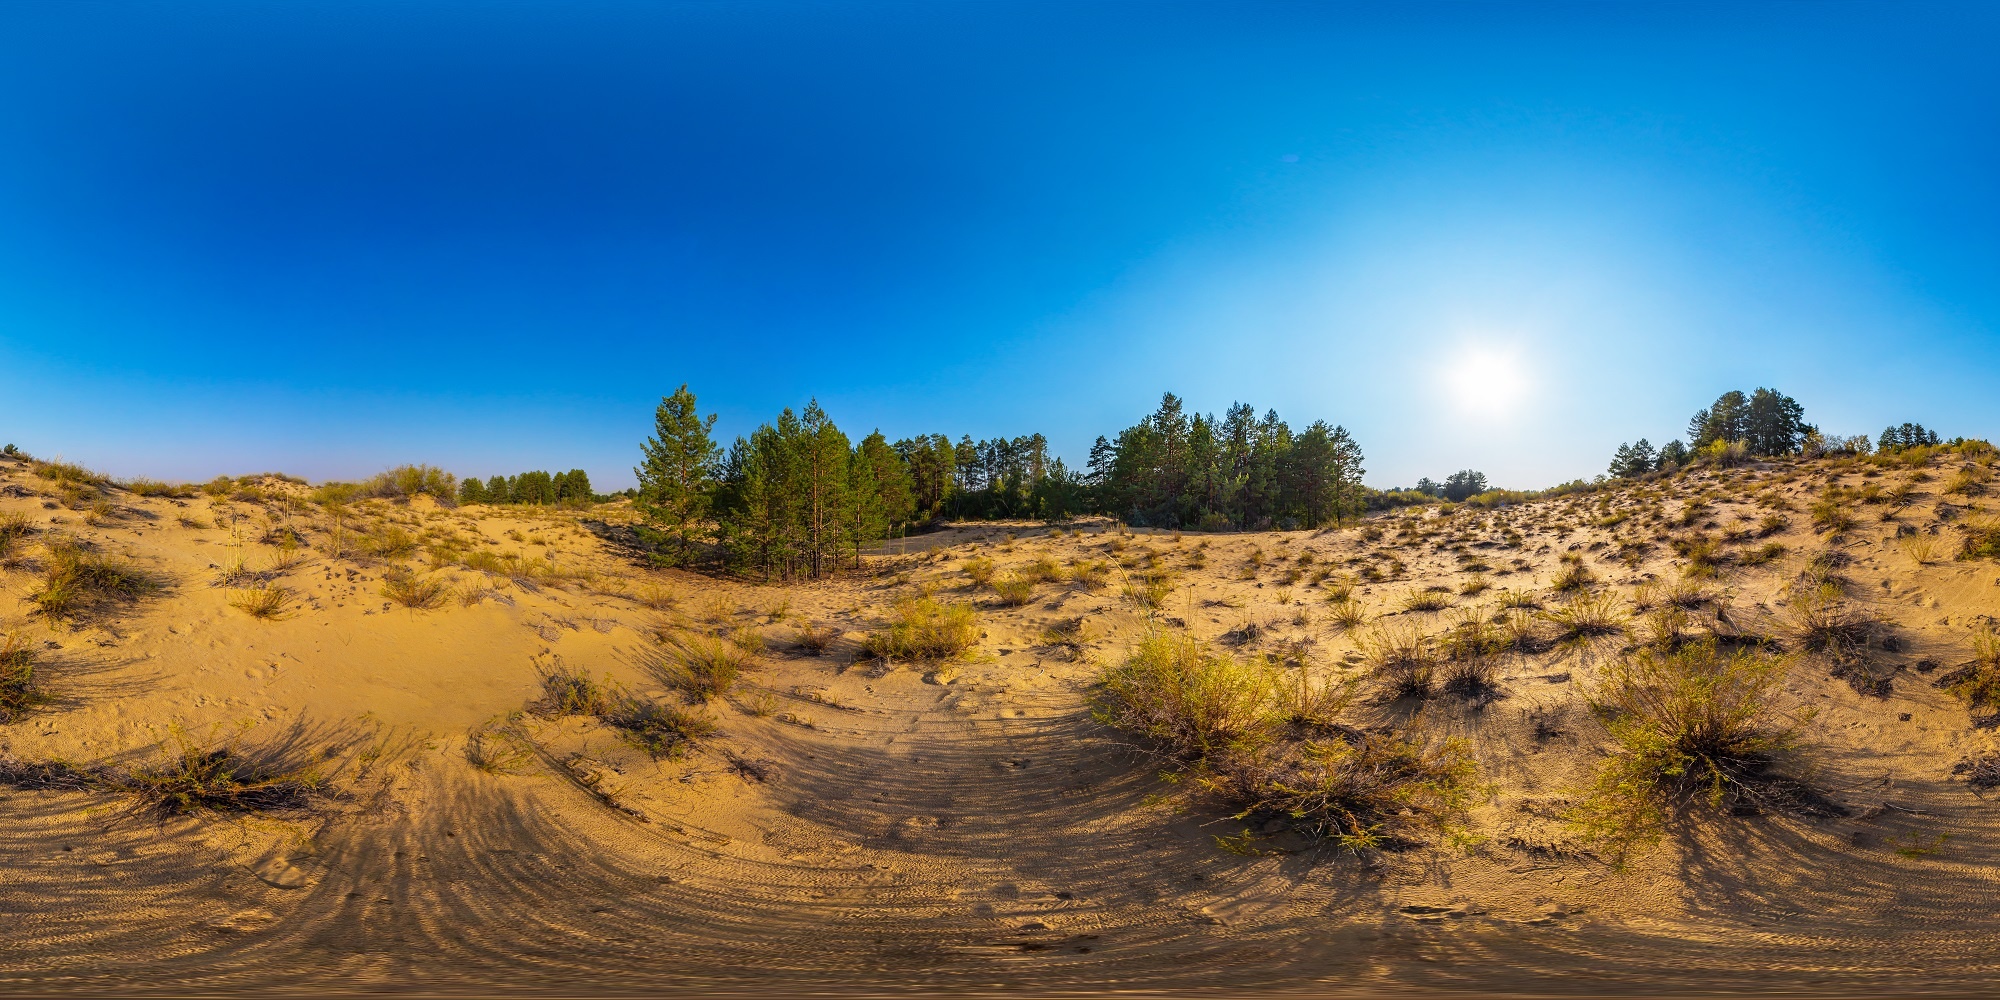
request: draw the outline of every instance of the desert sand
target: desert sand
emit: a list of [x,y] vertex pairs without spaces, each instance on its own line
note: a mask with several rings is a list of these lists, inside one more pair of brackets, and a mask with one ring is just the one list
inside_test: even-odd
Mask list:
[[[1994,729],[1933,681],[1970,658],[1974,636],[2000,613],[2000,563],[1954,559],[1957,525],[1986,516],[1979,495],[1945,496],[1952,461],[1922,469],[1848,462],[1767,462],[1504,507],[1388,512],[1333,531],[1211,534],[1134,532],[1107,521],[952,525],[829,582],[787,586],[646,568],[623,503],[564,511],[363,500],[345,516],[342,539],[396,525],[415,541],[404,555],[349,551],[305,487],[270,478],[240,496],[144,496],[105,486],[97,509],[75,508],[25,461],[0,459],[0,513],[26,519],[0,583],[0,627],[30,641],[53,700],[0,727],[0,759],[119,767],[156,759],[184,739],[298,740],[327,749],[331,795],[310,809],[167,814],[107,789],[0,787],[0,984],[24,990],[412,989],[547,992],[902,989],[1617,992],[1984,990],[2000,965],[2000,813],[1954,766],[1995,750]],[[1247,825],[1160,776],[1161,762],[1090,715],[1091,682],[1151,629],[1184,630],[1243,656],[1275,654],[1359,678],[1368,630],[1329,625],[1323,591],[1343,577],[1376,624],[1442,630],[1458,607],[1494,611],[1503,592],[1544,594],[1570,554],[1623,603],[1644,583],[1680,580],[1687,560],[1663,541],[1678,521],[1727,541],[1700,620],[1782,621],[1790,581],[1831,546],[1851,599],[1886,620],[1851,664],[1795,654],[1783,689],[1788,705],[1813,707],[1814,778],[1845,815],[1699,816],[1619,859],[1581,839],[1559,817],[1603,755],[1604,730],[1587,705],[1593,677],[1632,641],[1621,636],[1505,658],[1491,700],[1358,701],[1356,725],[1382,718],[1471,741],[1482,787],[1462,840],[1355,854],[1262,826],[1235,852],[1217,844]],[[707,635],[763,646],[735,690],[703,708],[719,729],[680,756],[655,759],[593,716],[536,713],[541,667],[559,662],[661,700],[661,637]],[[860,649],[900,598],[923,592],[977,606],[981,636],[972,657],[949,665],[874,660]],[[32,603],[47,543],[66,536],[137,566],[157,587],[62,615]],[[1043,581],[1023,606],[1005,606],[961,568],[978,556],[1009,572],[1040,559],[1105,561],[1109,582]],[[1855,526],[1829,541],[1805,514],[1826,483],[1894,485],[1922,473],[1905,507],[1854,500]],[[411,609],[382,595],[398,567],[452,588],[435,609]],[[1174,587],[1156,611],[1125,598],[1119,580],[1150,563],[1173,573]],[[277,618],[256,618],[231,602],[261,583],[296,595]],[[1402,611],[1409,594],[1444,586],[1454,610]],[[1082,630],[1077,648],[1048,645],[1045,630],[1069,622]],[[838,632],[823,653],[798,646],[802,626]],[[1939,532],[1928,562],[1897,531]],[[518,559],[499,571],[466,565],[480,551]],[[1785,528],[1757,528],[1787,507]]]

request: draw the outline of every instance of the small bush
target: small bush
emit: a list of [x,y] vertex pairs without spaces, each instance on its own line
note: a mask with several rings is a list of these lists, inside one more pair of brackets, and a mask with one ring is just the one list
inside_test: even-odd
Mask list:
[[1957,559],[1964,560],[1979,558],[2000,559],[2000,520],[1987,520],[1963,525],[1963,537]]
[[1827,495],[1814,502],[1810,512],[1814,529],[1823,534],[1838,534],[1852,529],[1856,523],[1849,510],[1848,502],[1841,498]]
[[1867,643],[1880,618],[1848,601],[1836,583],[1823,582],[1816,585],[1791,587],[1789,595],[1787,637],[1800,650],[1828,655],[1845,660]]
[[1580,591],[1594,584],[1597,578],[1589,569],[1580,562],[1572,562],[1564,565],[1551,582],[1551,589],[1560,592]]
[[412,573],[402,572],[385,573],[381,594],[393,602],[414,610],[433,610],[443,606],[451,594],[448,582],[432,577],[420,577]]
[[918,598],[899,602],[886,630],[868,637],[862,644],[864,654],[874,658],[920,661],[959,659],[975,646],[980,636],[976,612],[969,604],[943,604],[931,598]]
[[334,795],[324,762],[334,754],[329,747],[316,753],[294,738],[255,744],[245,743],[246,728],[222,738],[216,728],[200,739],[177,727],[171,732],[170,745],[158,759],[121,775],[106,774],[101,780],[112,787],[137,795],[144,804],[163,815],[183,815],[200,812],[237,813],[285,812],[307,810]]
[[1148,611],[1157,610],[1164,606],[1175,585],[1171,574],[1156,571],[1136,574],[1129,578],[1122,591],[1124,597],[1140,608]]
[[824,654],[833,644],[839,635],[838,630],[830,626],[815,626],[809,623],[801,623],[794,632],[794,644],[801,650],[816,656]]
[[1350,599],[1331,603],[1327,608],[1329,624],[1340,630],[1352,630],[1366,624],[1367,616],[1360,602]]
[[75,539],[58,539],[48,543],[41,586],[28,596],[44,615],[60,618],[85,613],[112,602],[134,599],[157,589],[159,585],[152,577],[126,562],[108,555],[91,551]]
[[542,695],[532,706],[537,713],[550,718],[577,715],[599,716],[609,708],[611,694],[585,670],[568,667],[559,656],[550,655],[545,657],[538,657],[535,664]]
[[1971,662],[1940,677],[1934,684],[1965,701],[1970,709],[2000,708],[2000,635],[1988,626],[1974,636],[1973,645],[1974,656]]
[[292,616],[295,593],[288,588],[270,584],[263,584],[235,592],[229,597],[228,604],[260,620],[280,620]]
[[1382,681],[1391,694],[1400,697],[1431,698],[1437,693],[1439,659],[1433,643],[1417,628],[1411,626],[1398,629],[1378,628],[1362,640],[1361,647],[1371,673]]
[[1044,556],[1022,567],[1018,572],[1019,578],[1034,583],[1052,583],[1061,582],[1064,578],[1062,567],[1054,558]]
[[614,695],[601,715],[602,721],[618,730],[623,739],[655,759],[678,757],[697,741],[713,735],[717,729],[714,720],[707,715],[649,698],[641,698],[622,691]]
[[36,461],[32,463],[34,475],[60,485],[71,485],[81,487],[98,487],[109,485],[110,481],[108,477],[89,470],[77,464],[64,462],[58,459],[51,461]]
[[383,523],[358,538],[356,548],[366,555],[387,559],[404,559],[416,554],[418,546],[417,539],[399,526]]
[[734,643],[708,637],[676,637],[665,643],[666,660],[657,670],[661,680],[669,686],[680,691],[692,702],[704,702],[727,695],[750,663],[750,655]]
[[1592,704],[1612,740],[1613,752],[1600,766],[1586,800],[1570,816],[1588,833],[1607,840],[1628,842],[1656,837],[1670,811],[1693,803],[1733,811],[1811,809],[1817,801],[1802,783],[1777,776],[1778,769],[1802,749],[1804,713],[1782,714],[1773,706],[1784,680],[1783,660],[1750,651],[1723,653],[1712,641],[1687,645],[1675,651],[1644,649],[1611,665],[1591,695]]
[[1624,616],[1618,611],[1616,596],[1608,593],[1599,595],[1577,594],[1553,608],[1540,613],[1540,618],[1556,629],[1555,641],[1580,641],[1598,637],[1621,634],[1626,630]]
[[1110,567],[1101,561],[1077,560],[1071,565],[1071,579],[1076,586],[1085,590],[1098,590],[1109,584]]
[[962,569],[975,587],[984,587],[990,585],[994,577],[995,571],[995,565],[992,559],[982,556],[969,559],[962,565]]
[[1401,601],[1402,610],[1409,612],[1435,612],[1452,606],[1452,600],[1448,592],[1427,590],[1414,590],[1406,594]]
[[124,488],[136,495],[144,497],[186,498],[195,496],[195,488],[191,485],[165,482],[141,477],[130,480],[123,484]]
[[1198,760],[1221,752],[1253,750],[1271,741],[1278,721],[1268,710],[1275,693],[1269,671],[1216,652],[1191,636],[1157,631],[1148,634],[1125,662],[1104,672],[1094,712],[1101,722],[1154,741],[1169,757]]
[[0,724],[12,723],[36,708],[52,703],[54,699],[44,688],[38,671],[37,654],[34,644],[26,635],[16,632],[0,633]]
[[1021,606],[1031,602],[1035,586],[1032,580],[1010,577],[994,581],[992,587],[1004,606]]

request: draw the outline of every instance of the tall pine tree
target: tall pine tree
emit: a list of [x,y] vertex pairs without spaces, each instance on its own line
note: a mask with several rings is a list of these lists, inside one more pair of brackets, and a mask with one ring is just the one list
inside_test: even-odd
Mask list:
[[675,393],[663,399],[657,409],[655,435],[642,445],[642,464],[634,470],[639,484],[635,507],[650,529],[663,535],[668,542],[667,557],[672,565],[685,565],[693,560],[698,543],[709,537],[708,524],[720,450],[711,437],[716,415],[700,416],[694,395],[684,383]]

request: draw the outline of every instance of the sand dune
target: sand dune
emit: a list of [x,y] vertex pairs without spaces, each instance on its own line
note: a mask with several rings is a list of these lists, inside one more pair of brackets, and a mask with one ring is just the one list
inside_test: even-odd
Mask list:
[[[1697,817],[1619,865],[1554,817],[1595,767],[1605,740],[1583,694],[1623,639],[1507,658],[1496,701],[1361,705],[1356,723],[1387,720],[1469,738],[1488,789],[1467,819],[1474,841],[1354,856],[1273,828],[1246,854],[1217,847],[1246,824],[1158,779],[1161,764],[1089,714],[1089,683],[1153,627],[1239,643],[1244,655],[1303,648],[1322,669],[1358,673],[1360,633],[1330,628],[1310,573],[1285,584],[1283,562],[1310,548],[1315,566],[1404,565],[1354,591],[1372,614],[1441,629],[1444,616],[1396,610],[1410,591],[1485,576],[1496,589],[1453,601],[1491,611],[1501,590],[1541,592],[1572,552],[1622,601],[1647,579],[1676,580],[1684,559],[1664,544],[1615,559],[1649,510],[1677,517],[1687,496],[1711,494],[1696,519],[1721,534],[1761,519],[1760,490],[1793,506],[1789,526],[1724,551],[1786,546],[1768,562],[1726,558],[1711,586],[1733,618],[1783,617],[1786,584],[1827,544],[1803,515],[1828,476],[1890,484],[1911,472],[1810,464],[1691,474],[1664,484],[1324,532],[1130,536],[1107,522],[960,526],[833,582],[786,587],[643,569],[626,546],[621,506],[574,512],[359,504],[343,534],[394,524],[418,542],[403,556],[331,555],[333,523],[297,487],[272,480],[250,499],[142,497],[114,488],[88,517],[22,462],[0,461],[0,511],[30,522],[3,577],[8,627],[31,639],[57,700],[0,727],[0,758],[130,767],[158,757],[175,732],[258,743],[292,734],[325,748],[337,796],[313,811],[166,816],[112,790],[0,789],[0,979],[15,989],[430,988],[529,991],[941,988],[1502,989],[1584,993],[1783,989],[1846,993],[1980,988],[1994,976],[2000,820],[1953,766],[1995,748],[1960,700],[1933,686],[2000,611],[2000,569],[1991,560],[1916,562],[1895,530],[1978,519],[1978,497],[1945,497],[1933,478],[1893,522],[1863,504],[1837,547],[1853,597],[1894,623],[1843,676],[1809,655],[1792,664],[1785,697],[1814,708],[1815,778],[1846,815]],[[720,731],[678,759],[653,760],[596,718],[532,713],[551,656],[651,698],[672,699],[655,670],[661,634],[759,636],[765,645],[737,690],[707,706]],[[978,605],[983,635],[974,658],[947,669],[863,659],[858,646],[899,598],[924,590]],[[1132,605],[1118,588],[1043,582],[1025,606],[1003,606],[959,569],[974,554],[1014,568],[1041,557],[1137,562],[1150,551],[1177,577],[1156,615]],[[157,588],[57,617],[32,604],[46,545],[67,534],[142,571]],[[383,597],[384,578],[402,565],[453,588],[437,608],[417,611]],[[289,615],[262,621],[230,603],[259,582],[296,593]],[[1081,618],[1083,656],[1043,644],[1045,627]],[[794,646],[800,623],[839,630],[823,656]],[[513,755],[482,771],[467,754],[474,733]],[[466,565],[480,551],[523,558],[491,573]],[[217,582],[240,554],[248,565],[232,586]],[[305,544],[282,562],[284,527]]]

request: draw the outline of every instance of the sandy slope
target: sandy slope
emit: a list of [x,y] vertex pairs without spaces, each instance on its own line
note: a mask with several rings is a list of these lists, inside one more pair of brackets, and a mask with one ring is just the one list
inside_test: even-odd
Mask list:
[[[1852,589],[1897,623],[1894,643],[1867,651],[1869,677],[1889,680],[1886,698],[1861,693],[1813,660],[1796,665],[1787,693],[1817,708],[1820,778],[1850,815],[1822,821],[1761,817],[1694,824],[1621,868],[1593,856],[1551,817],[1591,770],[1602,738],[1580,693],[1617,642],[1508,661],[1499,701],[1424,707],[1414,725],[1471,737],[1492,792],[1471,818],[1482,842],[1356,860],[1273,832],[1252,857],[1219,850],[1212,836],[1244,827],[1157,782],[1157,767],[1087,715],[1087,680],[1155,624],[1215,638],[1257,623],[1247,654],[1310,638],[1314,663],[1352,672],[1357,637],[1327,628],[1311,576],[1284,586],[1280,556],[1404,563],[1402,576],[1356,589],[1377,614],[1423,584],[1461,582],[1475,557],[1498,588],[1539,589],[1573,550],[1615,591],[1680,574],[1663,543],[1624,564],[1612,539],[1661,536],[1642,512],[1679,513],[1681,497],[1715,488],[1718,501],[1697,519],[1718,534],[1764,515],[1750,500],[1787,469],[1678,480],[1670,497],[1575,497],[1367,532],[1122,537],[1098,523],[1061,536],[1036,526],[957,528],[924,553],[872,561],[869,574],[789,589],[638,570],[612,508],[581,516],[371,505],[358,527],[387,517],[494,552],[520,552],[597,576],[536,584],[455,567],[438,572],[479,599],[423,612],[385,605],[380,578],[397,560],[325,557],[327,518],[281,498],[221,503],[109,494],[115,509],[93,526],[18,463],[0,462],[0,508],[35,518],[24,562],[0,575],[0,613],[41,642],[64,702],[0,729],[5,756],[114,761],[149,755],[171,728],[253,723],[253,740],[294,727],[382,752],[343,758],[346,799],[328,815],[157,820],[108,795],[0,789],[0,980],[20,989],[410,987],[553,990],[916,986],[1066,988],[1298,987],[1622,990],[1983,988],[1995,975],[1998,816],[1951,768],[1995,741],[1930,680],[1969,655],[1970,629],[2000,613],[2000,567],[1987,560],[1919,566],[1891,540],[1897,523],[1927,527],[1938,519],[1936,480],[1892,523],[1867,506],[1844,543]],[[701,631],[755,629],[770,643],[748,685],[715,709],[723,734],[685,759],[653,762],[593,720],[518,718],[536,754],[497,775],[467,762],[467,733],[534,700],[540,653],[663,695],[647,670],[662,625]],[[1009,568],[1040,556],[1135,559],[1151,549],[1181,580],[1155,623],[1107,589],[1045,583],[1027,607],[1007,608],[966,586],[960,562],[978,552]],[[928,584],[982,606],[981,658],[945,673],[855,661],[855,644],[899,597]],[[167,589],[63,623],[30,614],[37,545],[67,531],[152,571]],[[1731,615],[1782,617],[1782,587],[1821,546],[1803,514],[1828,471],[1821,466],[1771,488],[1795,506],[1777,561],[1723,569]],[[254,539],[289,525],[314,548],[275,580],[303,596],[295,617],[261,622],[232,607],[216,576],[238,552],[265,571],[279,551]],[[1081,617],[1090,637],[1085,663],[1038,643],[1044,626]],[[798,621],[836,625],[844,636],[826,656],[804,655],[789,642]],[[1406,725],[1410,706],[1370,705],[1361,712]],[[678,599],[655,611],[639,598],[663,582]],[[1442,629],[1446,614],[1391,617]],[[1497,590],[1460,603],[1492,609]],[[1272,559],[1245,573],[1252,548]]]

